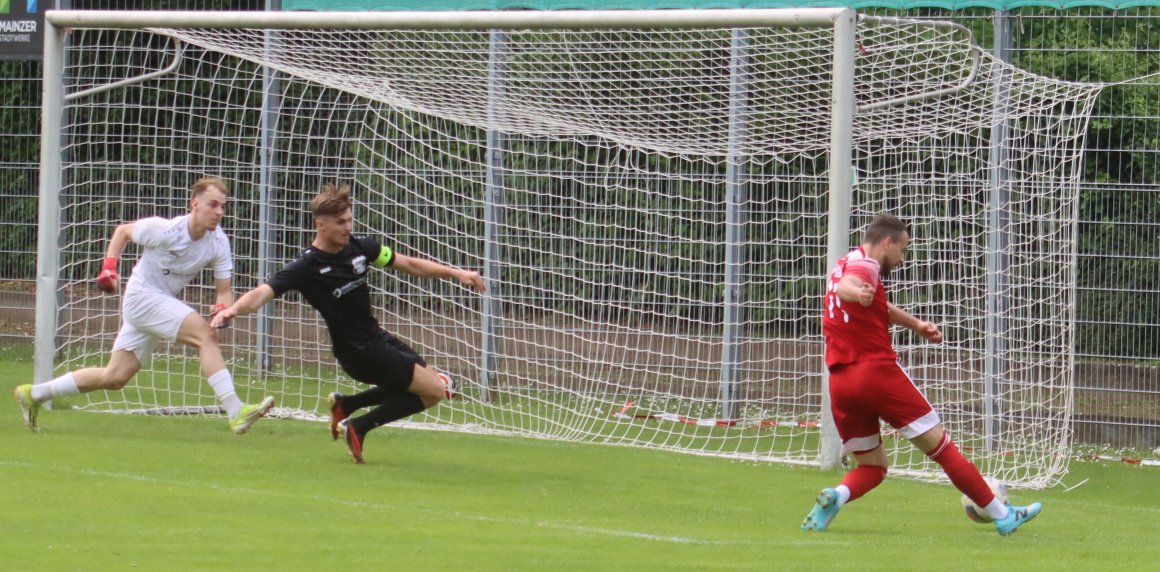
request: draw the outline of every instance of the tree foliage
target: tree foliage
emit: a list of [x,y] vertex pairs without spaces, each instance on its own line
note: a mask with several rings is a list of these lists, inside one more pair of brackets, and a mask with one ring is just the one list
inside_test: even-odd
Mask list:
[[[1110,86],[1099,99],[1089,128],[1079,213],[1079,353],[1091,355],[1159,356],[1157,336],[1134,336],[1137,325],[1160,323],[1160,209],[1155,182],[1160,179],[1160,89],[1152,83]],[[567,272],[505,276],[514,291],[541,281],[558,280],[560,289],[574,288],[576,298],[632,301],[642,284],[659,276],[678,277],[695,273],[689,261],[698,260],[715,276],[725,267],[721,248],[710,249],[690,241],[672,244],[663,256],[643,252],[633,256],[633,245],[661,225],[666,233],[696,237],[715,246],[725,242],[723,220],[641,215],[648,210],[681,210],[689,199],[723,201],[723,162],[716,167],[697,166],[701,176],[718,168],[715,183],[697,186],[679,179],[655,179],[647,189],[625,187],[594,198],[595,185],[571,173],[507,182],[536,192],[506,197],[511,216],[521,216],[528,233],[504,237],[522,265],[559,269],[591,263],[594,279],[570,280]],[[1116,82],[1160,71],[1160,26],[1149,24],[1160,16],[1160,8],[1140,9],[1134,19],[1094,10],[1085,16],[1028,7],[1013,12],[1012,63],[1033,73],[1066,80]],[[820,276],[825,245],[808,243],[826,223],[821,218],[777,217],[777,209],[792,202],[803,212],[824,212],[820,191],[804,183],[795,188],[778,182],[779,162],[749,166],[746,214],[759,247],[744,254],[755,289],[742,297],[747,300],[815,298],[821,283],[802,281],[801,276]],[[94,144],[70,159],[95,163],[118,161],[161,166],[154,173],[124,174],[126,204],[105,206],[110,219],[133,217],[150,204],[149,192],[158,187],[184,189],[189,173],[163,168],[174,165],[226,173],[252,187],[259,157],[253,154],[257,114],[239,111],[232,117],[215,119],[205,130],[215,135],[173,147]],[[313,189],[324,178],[353,171],[357,162],[387,172],[399,190],[433,184],[431,170],[422,165],[382,165],[376,149],[352,145],[345,134],[333,132],[335,114],[347,113],[354,103],[343,100],[329,116],[303,115],[303,109],[288,107],[280,119],[283,130],[311,135],[299,141],[281,140],[278,151],[302,159],[293,170],[281,170],[276,188]],[[40,66],[27,62],[0,62],[0,96],[9,104],[0,108],[5,133],[6,162],[30,166],[38,163],[39,89],[28,89]],[[257,88],[202,84],[183,92],[126,92],[123,109],[105,110],[101,117],[72,117],[101,127],[115,143],[121,122],[153,122],[158,130],[182,130],[183,115],[144,117],[139,110],[155,103],[141,98],[171,98],[165,104],[187,109],[205,97],[252,107]],[[523,140],[519,161],[534,161],[580,151],[594,156],[571,158],[578,164],[631,164],[645,172],[677,172],[686,167],[672,157],[650,155],[607,157],[608,147],[575,145],[569,149]],[[36,220],[36,170],[11,168],[0,180],[1,216],[6,222]],[[680,282],[658,314],[685,318],[720,303],[721,284],[696,277]],[[23,253],[35,242],[35,224],[9,226],[0,240],[0,278],[32,277],[35,261]],[[624,229],[623,236],[611,243],[579,240],[579,252],[551,248],[534,261],[531,253],[544,250],[537,236],[559,227],[564,212],[582,232],[613,224]],[[464,221],[481,221],[479,193],[456,187],[469,178],[434,182],[434,187],[448,189],[435,201],[471,212]],[[194,2],[140,0],[117,8],[261,9],[265,2],[213,0]],[[485,133],[465,133],[458,142],[442,148],[449,161],[485,166]],[[448,262],[464,253],[481,260],[478,223],[464,222],[446,245]],[[792,332],[811,331],[802,307],[775,311],[753,304],[750,319],[785,322]],[[938,16],[962,19],[985,47],[995,40],[988,10],[975,9]],[[610,248],[629,253],[619,259],[631,270],[614,281],[596,267]],[[301,207],[286,205],[275,231],[306,226]],[[407,126],[413,132],[389,134],[391,140],[429,141],[432,135],[418,121]],[[392,205],[377,205],[367,224],[391,229]],[[277,240],[276,257],[288,256],[301,246]],[[110,8],[113,3],[73,1],[74,8]],[[236,215],[248,221],[258,218],[256,207],[243,207]],[[819,158],[810,175],[822,177],[828,166]],[[256,256],[244,246],[238,253],[240,262]],[[774,262],[788,260],[793,268],[778,270]],[[534,170],[536,165],[508,165],[514,170]],[[335,165],[335,157],[350,157],[347,164]],[[686,126],[705,119],[689,116]],[[811,255],[794,254],[805,247]]]

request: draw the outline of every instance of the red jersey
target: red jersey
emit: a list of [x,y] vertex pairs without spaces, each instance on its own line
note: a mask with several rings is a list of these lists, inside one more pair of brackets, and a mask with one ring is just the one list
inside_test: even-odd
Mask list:
[[[827,367],[832,368],[837,365],[873,360],[898,360],[890,335],[889,312],[884,283],[880,279],[878,262],[867,256],[860,246],[837,262],[828,280],[825,294],[822,329],[825,341],[825,358]],[[836,294],[837,284],[847,273],[877,287],[872,302],[867,308],[856,302],[841,301]]]

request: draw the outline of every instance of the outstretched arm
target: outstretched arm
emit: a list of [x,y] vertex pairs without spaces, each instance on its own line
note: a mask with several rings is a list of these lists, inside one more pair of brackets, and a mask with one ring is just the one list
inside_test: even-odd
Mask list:
[[889,315],[889,323],[903,326],[913,331],[927,340],[934,343],[938,343],[942,341],[942,335],[937,325],[932,322],[921,320],[902,309],[892,303],[888,303]]
[[432,261],[403,255],[395,253],[392,265],[394,268],[417,277],[430,278],[441,278],[456,279],[465,286],[477,292],[485,291],[486,287],[482,278],[478,272],[474,271],[455,268]]
[[273,289],[268,284],[263,284],[245,294],[230,306],[216,313],[210,325],[215,328],[221,328],[235,317],[251,314],[275,297]]

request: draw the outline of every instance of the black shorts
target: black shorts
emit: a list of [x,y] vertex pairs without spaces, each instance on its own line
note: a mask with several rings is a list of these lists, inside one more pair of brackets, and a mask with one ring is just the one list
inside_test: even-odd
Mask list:
[[334,353],[340,366],[354,379],[363,383],[391,389],[408,390],[412,382],[414,366],[417,364],[426,367],[426,361],[406,344],[387,332],[379,332],[362,350],[348,345],[334,346]]

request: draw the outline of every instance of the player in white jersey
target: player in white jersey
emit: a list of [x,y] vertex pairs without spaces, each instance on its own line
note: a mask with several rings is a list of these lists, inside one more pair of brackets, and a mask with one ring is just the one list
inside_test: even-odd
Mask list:
[[120,291],[120,278],[117,272],[119,258],[127,242],[132,241],[144,249],[127,282],[122,303],[123,322],[106,367],[78,369],[46,383],[19,385],[13,394],[20,406],[25,424],[34,431],[38,430],[38,415],[41,404],[49,400],[99,390],[120,390],[146,364],[159,340],[175,341],[196,348],[199,353],[201,369],[229,417],[230,429],[242,435],[273,406],[273,397],[267,397],[257,404],[243,404],[235,393],[233,379],[222,357],[217,333],[202,316],[176,296],[208,265],[212,268],[216,293],[215,313],[232,304],[232,256],[229,239],[219,225],[224,215],[228,189],[224,181],[216,176],[199,179],[193,186],[189,214],[170,219],[151,217],[118,226],[113,232],[97,282],[98,288],[110,294]]

